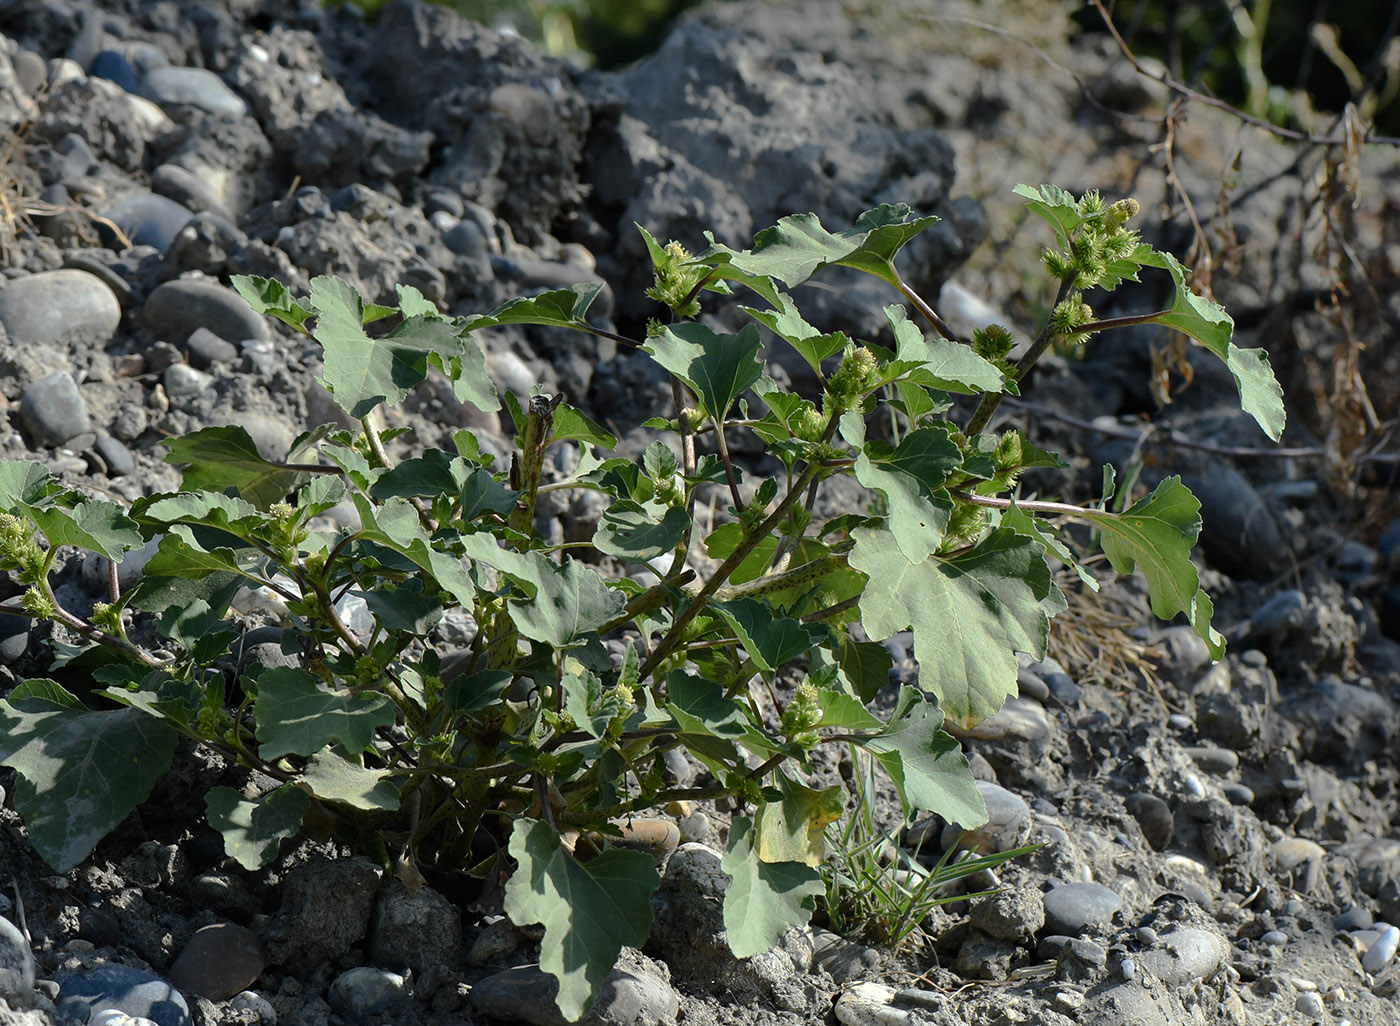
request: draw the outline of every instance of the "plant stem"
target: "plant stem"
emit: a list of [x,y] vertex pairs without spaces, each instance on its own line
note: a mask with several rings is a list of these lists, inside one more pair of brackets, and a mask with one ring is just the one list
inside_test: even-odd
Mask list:
[[[1055,337],[1051,330],[1052,319],[1048,319],[1027,351],[1016,364],[1016,371],[1013,380],[1019,383],[1029,372],[1031,368],[1049,346]],[[1004,393],[989,393],[984,393],[974,414],[965,429],[965,435],[972,437],[982,432],[991,420],[1002,400]],[[1057,307],[1068,295],[1072,289],[1072,277],[1066,277],[1060,281],[1059,288],[1051,309]]]
[[957,335],[933,309],[912,287],[908,285],[896,270],[895,275],[895,282],[898,289],[910,302],[930,323],[941,336],[951,341],[961,342]]
[[795,503],[799,491],[816,478],[820,468],[814,463],[808,465],[795,485],[773,511],[751,535],[743,540],[709,579],[699,593],[675,619],[671,628],[658,644],[639,671],[639,679],[646,679],[680,642],[686,629],[706,606],[713,594],[763,539],[775,529]]
[[730,492],[737,512],[743,512],[744,505],[738,489],[731,459],[729,453],[722,420],[717,418],[715,422],[717,447],[723,463]]

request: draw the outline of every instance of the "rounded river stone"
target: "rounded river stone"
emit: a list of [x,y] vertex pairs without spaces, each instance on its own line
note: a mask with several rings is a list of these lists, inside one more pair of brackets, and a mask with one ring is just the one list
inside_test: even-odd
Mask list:
[[105,345],[116,333],[122,315],[116,294],[96,276],[77,269],[60,269],[31,275],[9,281],[0,292],[0,319],[13,345],[45,344]]

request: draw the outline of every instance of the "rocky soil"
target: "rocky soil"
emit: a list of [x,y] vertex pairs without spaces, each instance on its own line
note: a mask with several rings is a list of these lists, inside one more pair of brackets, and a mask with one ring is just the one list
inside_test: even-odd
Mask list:
[[[125,500],[179,484],[157,443],[206,425],[239,423],[274,457],[304,428],[341,416],[317,381],[317,351],[251,312],[226,283],[230,273],[268,274],[303,289],[312,275],[341,274],[374,298],[405,281],[452,313],[483,312],[509,296],[601,279],[619,329],[641,330],[647,261],[633,222],[698,248],[703,229],[736,246],[783,214],[810,209],[836,224],[877,203],[901,201],[945,219],[907,251],[907,275],[957,324],[1000,318],[1024,332],[1049,297],[1034,275],[1043,234],[1009,194],[1017,181],[1140,196],[1150,236],[1184,254],[1240,322],[1242,344],[1269,346],[1293,414],[1282,459],[1237,407],[1229,378],[1211,361],[1158,359],[1146,334],[1047,361],[1010,417],[1075,456],[1074,471],[1035,480],[1044,492],[1086,502],[1097,495],[1103,461],[1143,463],[1143,483],[1179,472],[1203,501],[1202,569],[1231,651],[1214,667],[1186,627],[1154,625],[1133,582],[1116,581],[1056,628],[1054,659],[1024,668],[1019,697],[964,741],[995,817],[980,839],[990,846],[1046,845],[997,871],[1002,893],[938,909],[923,948],[890,953],[816,927],[751,960],[728,957],[716,911],[724,811],[699,808],[680,820],[648,950],[625,954],[591,1022],[630,1026],[664,1023],[1177,1026],[1400,1022],[1400,506],[1393,435],[1400,392],[1395,212],[1400,156],[1388,147],[1306,147],[1281,141],[1197,102],[1177,108],[1101,39],[1075,36],[1057,5],[943,4],[936,19],[921,4],[729,3],[682,23],[657,55],[620,74],[583,73],[418,0],[395,0],[377,24],[309,0],[7,0],[0,8],[0,118],[16,133],[3,153],[4,278],[0,290],[0,457],[41,460],[70,482]],[[33,854],[16,813],[0,809],[0,1023],[441,1024],[557,1021],[537,967],[538,934],[386,878],[377,864],[308,838],[260,875],[241,871],[202,820],[202,791],[220,770],[195,754],[80,868],[57,876]],[[520,395],[537,384],[624,426],[664,411],[665,390],[651,368],[602,342],[540,331],[497,331],[484,340],[491,376]],[[499,419],[465,410],[430,380],[391,418],[431,446],[466,425],[502,453],[509,447]],[[827,326],[878,339],[885,293],[857,282],[811,296]],[[0,622],[0,671],[10,684],[48,668],[44,627]],[[545,533],[588,538],[597,509],[562,503],[540,509]],[[72,564],[59,596],[80,612],[104,595],[105,571]],[[958,831],[925,821],[908,831],[932,855]],[[1150,383],[1171,366],[1175,403],[1160,412]],[[893,638],[898,674],[911,677],[907,639]],[[801,370],[774,354],[773,372],[803,386]]]

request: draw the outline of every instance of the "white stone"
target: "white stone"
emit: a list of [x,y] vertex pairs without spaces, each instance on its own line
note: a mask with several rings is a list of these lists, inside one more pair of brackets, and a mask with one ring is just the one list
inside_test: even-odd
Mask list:
[[913,1026],[912,1010],[897,1009],[891,1005],[896,993],[893,988],[875,983],[859,983],[845,992],[836,1003],[834,1009],[837,1020],[845,1026]]
[[1380,935],[1374,943],[1370,946],[1362,960],[1363,970],[1374,975],[1379,973],[1395,956],[1400,945],[1400,928],[1389,926]]

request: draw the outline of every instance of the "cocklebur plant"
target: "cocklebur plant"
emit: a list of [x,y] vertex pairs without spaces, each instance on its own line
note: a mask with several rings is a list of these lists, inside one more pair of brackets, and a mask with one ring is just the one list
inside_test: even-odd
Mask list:
[[[1017,189],[1056,233],[1044,265],[1060,286],[1051,316],[1019,361],[1006,328],[986,325],[963,343],[895,269],[900,248],[935,220],[889,204],[832,233],[812,213],[784,218],[740,251],[715,242],[698,255],[643,234],[657,271],[651,294],[667,311],[633,341],[587,320],[597,283],[512,300],[486,316],[448,317],[406,286],[393,307],[367,302],[342,280],[321,276],[301,298],[273,280],[235,278],[247,301],[323,346],[323,383],[360,428],[319,427],[298,437],[284,460],[264,459],[240,426],[209,428],[165,442],[183,487],[121,507],[65,487],[34,462],[0,465],[0,563],[26,591],[0,611],[52,620],[56,663],[94,686],[81,696],[46,678],[22,682],[0,706],[0,757],[18,773],[15,801],[37,850],[60,872],[73,867],[145,797],[186,737],[277,783],[258,795],[212,787],[206,812],[232,857],[251,870],[268,864],[306,822],[334,809],[345,840],[427,879],[504,876],[504,909],[517,924],[543,923],[542,966],[559,980],[558,1007],[571,1020],[585,1012],[623,946],[645,943],[658,876],[648,856],[607,843],[634,814],[678,800],[728,799],[736,809],[721,866],[731,879],[722,914],[735,955],[754,955],[809,918],[822,892],[823,835],[846,805],[840,787],[810,787],[804,774],[816,746],[849,745],[888,774],[903,804],[972,827],[987,815],[958,742],[941,728],[989,717],[1016,688],[1017,652],[1044,656],[1050,617],[1065,606],[1048,561],[1068,564],[1094,584],[1056,528],[1064,517],[1090,521],[1116,571],[1142,571],[1158,616],[1184,615],[1218,658],[1224,645],[1188,554],[1199,530],[1198,503],[1175,477],[1127,508],[1086,507],[1022,498],[1016,484],[1024,469],[1066,465],[1017,431],[986,432],[1001,396],[1013,394],[1043,350],[1125,324],[1159,323],[1195,338],[1231,368],[1245,407],[1275,439],[1284,424],[1280,395],[1263,352],[1233,346],[1229,316],[1187,289],[1184,270],[1125,226],[1134,207],[1046,187]],[[601,334],[646,353],[672,376],[672,416],[647,425],[663,435],[637,457],[608,455],[617,439],[557,396],[496,396],[475,335],[501,325],[542,325]],[[435,368],[465,403],[510,413],[516,446],[501,467],[470,431],[457,431],[452,446],[394,458],[377,409],[401,402]],[[893,349],[809,325],[792,290],[833,265],[881,278],[913,307],[887,307]],[[49,581],[63,555],[78,549],[114,562],[145,544],[156,544],[139,584],[99,605],[88,620],[61,606]],[[267,588],[286,604],[283,650],[295,665],[266,666],[229,657],[244,627],[230,605],[241,587]],[[533,525],[540,490],[595,489],[609,499],[589,546],[548,546]],[[1144,269],[1166,270],[1172,298],[1163,311],[1099,321],[1088,301]],[[882,720],[866,704],[889,680],[890,655],[878,641],[912,627],[919,677]],[[805,359],[822,388],[810,396],[786,391],[764,372],[764,330]],[[825,482],[849,474],[871,495],[870,506],[821,521],[813,512]],[[725,334],[697,320],[713,293],[756,296],[743,330]],[[763,439],[779,470],[767,478],[731,459],[728,437],[742,425]],[[469,644],[445,667],[433,634],[448,611],[471,625]],[[663,755],[685,749],[708,771],[694,787],[668,786]],[[546,453],[567,441],[580,455],[569,477],[543,481]],[[702,530],[697,500],[725,495],[730,516]],[[333,527],[318,517],[349,499],[360,523]],[[341,613],[353,596],[373,619],[355,630]],[[953,395],[978,399],[970,421],[959,428]],[[760,715],[760,692],[778,701],[777,717]],[[639,566],[653,573],[647,587],[626,572]]]

